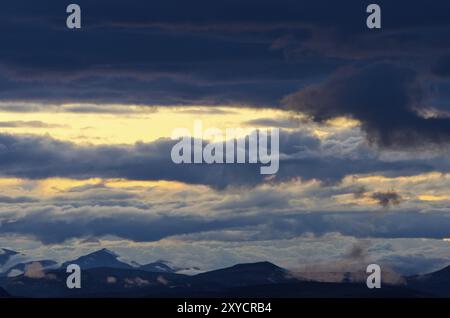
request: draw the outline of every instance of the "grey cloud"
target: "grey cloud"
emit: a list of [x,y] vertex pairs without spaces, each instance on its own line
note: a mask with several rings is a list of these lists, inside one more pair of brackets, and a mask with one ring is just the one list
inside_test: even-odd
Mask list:
[[[55,140],[48,137],[17,137],[9,135],[0,135],[0,175],[36,179],[55,177],[63,177],[79,179],[94,178],[123,178],[133,180],[159,180],[180,181],[193,184],[203,184],[222,189],[231,186],[252,186],[266,181],[264,175],[260,175],[259,165],[251,164],[244,165],[206,164],[201,165],[187,164],[178,165],[173,163],[170,156],[172,147],[177,141],[161,139],[151,143],[137,143],[133,145],[117,145],[83,146]],[[280,138],[281,163],[279,172],[275,176],[273,182],[289,180],[298,177],[306,180],[315,179],[328,183],[336,183],[349,174],[376,173],[391,175],[408,175],[428,171],[448,171],[447,161],[405,159],[396,161],[379,159],[376,155],[348,155],[322,149],[320,140],[299,131],[290,133],[282,132]]]
[[12,197],[8,196],[0,195],[0,204],[3,203],[8,204],[12,204],[29,203],[38,202],[39,200],[35,198],[31,197],[24,196]]
[[237,226],[253,224],[257,221],[243,218],[233,220],[227,219],[212,219],[190,216],[157,215],[150,212],[144,213],[136,209],[115,207],[91,207],[78,209],[66,210],[64,214],[56,214],[53,209],[43,209],[14,220],[2,222],[1,227],[3,233],[18,233],[35,237],[45,243],[55,243],[74,238],[101,237],[111,235],[140,242],[149,241],[157,241],[168,236],[191,233]]
[[[139,242],[149,242],[171,237],[183,236],[189,234],[188,238],[195,239],[196,235],[201,239],[206,237],[201,233],[210,233],[209,238],[218,240],[221,236],[213,236],[214,231],[241,231],[242,233],[234,236],[236,240],[259,241],[264,240],[289,239],[308,234],[319,236],[334,233],[362,238],[433,238],[440,239],[448,235],[450,224],[450,217],[444,213],[396,212],[387,213],[381,217],[375,212],[370,213],[348,212],[324,212],[285,214],[275,211],[267,213],[235,215],[207,216],[152,213],[151,209],[146,212],[132,208],[110,207],[65,208],[63,212],[55,208],[47,208],[10,216],[3,216],[1,225],[2,233],[31,236],[47,244],[63,242],[70,239],[112,236]],[[225,236],[226,241],[231,236]]]

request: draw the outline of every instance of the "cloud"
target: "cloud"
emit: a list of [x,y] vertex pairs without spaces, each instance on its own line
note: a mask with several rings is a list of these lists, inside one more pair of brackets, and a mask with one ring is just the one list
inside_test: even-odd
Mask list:
[[8,204],[12,204],[29,203],[38,202],[39,200],[35,198],[31,197],[22,196],[16,197],[12,197],[1,195],[0,196],[0,205],[1,203]]
[[[138,142],[134,145],[110,145],[88,146],[59,141],[49,137],[17,136],[0,134],[0,173],[4,176],[34,179],[61,177],[78,179],[101,178],[122,178],[132,180],[160,180],[179,181],[192,184],[202,184],[221,189],[231,186],[254,186],[268,181],[259,172],[260,165],[255,164],[237,165],[211,164],[213,165],[174,164],[170,157],[172,147],[177,141],[162,139],[149,143]],[[302,131],[286,132],[280,133],[280,145],[281,157],[280,168],[273,181],[287,181],[297,177],[307,180],[316,179],[328,183],[336,183],[349,174],[378,173],[390,175],[407,175],[427,171],[448,171],[446,158],[424,160],[404,158],[400,160],[382,160],[377,154],[371,153],[368,148],[352,141],[349,145],[345,145],[349,139],[340,140],[336,139],[322,141]]]
[[262,118],[260,119],[256,119],[245,122],[246,125],[252,127],[269,127],[288,128],[297,128],[300,126],[300,122],[298,120],[290,119],[280,119],[266,118]]
[[362,198],[366,195],[367,191],[367,189],[363,186],[361,186],[359,187],[353,191],[353,194],[356,199],[358,199]]
[[26,266],[24,274],[25,277],[37,279],[45,278],[46,276],[44,269],[41,264],[40,262],[32,262],[32,263]]
[[[206,230],[219,229],[224,227],[233,226],[233,222],[240,224],[252,224],[256,221],[244,218],[240,221],[202,218],[197,216],[180,216],[152,214],[135,208],[115,207],[85,207],[78,209],[66,209],[64,214],[57,213],[58,208],[43,209],[15,220],[9,219],[3,221],[1,227],[3,233],[19,233],[31,235],[46,243],[61,242],[73,238],[100,237],[110,235],[131,239],[137,241],[157,241],[165,237],[178,234],[193,233]],[[100,212],[101,218],[95,216],[94,211]]]
[[[370,242],[366,240],[357,240],[339,259],[335,259],[331,261],[314,263],[312,264],[302,264],[293,271],[295,276],[303,279],[326,282],[365,282],[367,278],[366,267],[375,261],[369,251],[371,246]],[[382,263],[383,274],[382,279],[383,283],[398,285],[399,284],[405,284],[404,278],[398,273],[393,270],[386,263]],[[380,261],[376,261],[378,265]]]
[[[241,1],[233,0],[216,3],[200,0],[192,4],[177,0],[162,3],[131,1],[125,8],[120,1],[78,1],[84,12],[89,12],[79,32],[67,32],[65,25],[65,4],[46,1],[36,4],[22,0],[4,5],[0,17],[0,28],[8,31],[7,44],[0,53],[2,72],[0,79],[0,100],[65,103],[76,102],[164,105],[236,105],[277,107],[281,98],[293,91],[326,76],[341,66],[371,59],[405,59],[417,65],[430,65],[448,49],[449,22],[444,13],[450,8],[447,1],[435,0],[433,6],[424,6],[420,0],[410,1],[407,11],[401,3],[380,0],[379,4],[387,14],[382,16],[387,31],[372,32],[366,28],[364,21],[366,3],[355,1],[339,3],[323,0],[312,2],[290,0],[264,1],[248,0],[244,6]],[[73,111],[101,111],[97,109],[77,108]],[[323,9],[333,13],[324,16]],[[445,71],[440,69],[438,64],[437,73]],[[108,40],[114,37],[114,45]],[[12,22],[11,16],[18,18]]]
[[108,276],[107,279],[107,283],[110,284],[116,284],[117,282],[117,278],[116,278],[112,276]]
[[[272,43],[279,35],[278,26],[270,26],[274,34],[267,33],[268,15],[258,17],[253,9],[247,13],[248,21],[238,21],[232,12],[243,9],[242,4],[235,1],[219,5],[224,7],[223,15],[217,16],[217,6],[204,1],[188,6],[182,1],[172,1],[170,6],[133,0],[125,9],[120,2],[101,0],[95,3],[81,0],[79,4],[90,17],[79,33],[68,33],[65,27],[65,5],[46,1],[39,6],[22,2],[6,5],[0,16],[0,27],[9,30],[9,34],[15,35],[0,54],[0,62],[3,71],[0,77],[0,100],[62,103],[79,102],[160,105],[235,105],[270,106],[276,104],[281,96],[285,95],[311,76],[319,76],[335,68],[338,62],[312,58],[286,63],[282,50],[270,50]],[[101,112],[100,108],[85,108],[75,107],[74,112]],[[239,27],[230,33],[221,30],[220,25]],[[184,15],[180,16],[173,11],[173,7],[184,10]],[[8,16],[15,16],[22,22],[18,24],[10,20]],[[306,37],[308,32],[297,32],[297,38]],[[280,5],[280,15],[286,6],[290,7],[293,3]],[[200,30],[196,24],[206,24],[206,29]],[[136,11],[147,12],[145,16],[136,15]],[[22,10],[23,6],[32,7],[30,12]],[[22,52],[33,51],[33,58]],[[205,22],[205,16],[217,18]],[[109,40],[112,36],[116,40],[113,46]],[[282,16],[273,23],[279,25]]]
[[309,207],[293,209],[286,206],[279,208],[275,205],[263,208],[258,204],[251,204],[244,200],[243,206],[231,206],[229,202],[222,208],[214,212],[201,213],[198,206],[191,205],[174,208],[169,205],[165,207],[142,209],[129,206],[104,206],[98,205],[75,207],[65,206],[54,206],[30,207],[26,209],[19,209],[0,216],[2,233],[29,236],[48,244],[63,242],[72,239],[100,238],[110,236],[123,238],[138,242],[150,242],[172,237],[188,240],[227,240],[243,241],[287,239],[310,233],[320,236],[335,232],[345,235],[363,238],[375,237],[382,238],[434,238],[441,239],[448,236],[448,229],[450,225],[450,217],[444,212],[430,211],[426,213],[407,211],[385,212],[382,217],[376,212],[351,212],[337,211],[321,212],[317,210],[312,211]]
[[157,282],[160,284],[164,285],[168,285],[169,283],[169,281],[163,276],[158,276],[157,278]]
[[425,98],[423,90],[418,82],[417,75],[413,70],[406,68],[384,63],[377,63],[362,67],[342,69],[324,82],[320,84],[312,85],[286,97],[284,101],[287,108],[307,114],[313,120],[319,122],[342,116],[352,118],[360,121],[369,141],[382,147],[411,148],[418,146],[430,146],[448,143],[450,135],[450,118],[425,118],[419,114],[425,109]]
[[141,287],[149,285],[151,283],[147,280],[143,279],[139,277],[134,277],[136,278],[126,278],[124,279],[125,287],[129,287],[136,286]]
[[[210,166],[204,165],[178,166],[171,163],[170,150],[174,142],[167,139],[127,146],[121,145],[85,146],[43,137],[0,135],[0,175],[36,180],[57,177],[81,179],[92,178],[122,178],[128,180],[170,180],[219,188],[220,195],[208,197],[204,193],[195,193],[196,205],[181,199],[193,194],[186,190],[175,197],[159,193],[148,199],[147,194],[113,190],[102,184],[76,187],[51,199],[9,195],[0,196],[3,209],[0,214],[2,236],[9,236],[6,244],[15,244],[20,234],[48,244],[65,242],[79,238],[91,241],[110,236],[128,239],[134,242],[157,242],[161,240],[208,240],[210,249],[180,249],[171,255],[188,254],[187,260],[198,253],[205,260],[218,263],[292,256],[294,251],[283,244],[299,235],[314,235],[338,245],[341,238],[329,234],[339,233],[364,238],[448,238],[449,220],[443,203],[418,203],[414,196],[421,190],[430,193],[434,185],[418,185],[413,194],[405,190],[394,194],[372,186],[339,188],[337,184],[347,176],[363,174],[389,176],[408,176],[429,171],[448,172],[450,160],[445,152],[450,133],[449,120],[444,112],[449,95],[447,86],[450,24],[448,17],[450,3],[446,0],[436,0],[430,5],[414,0],[405,8],[404,3],[379,0],[383,10],[383,32],[373,32],[365,27],[365,3],[360,1],[336,1],[260,0],[211,2],[206,0],[128,1],[126,6],[119,0],[79,0],[83,13],[83,29],[73,33],[65,29],[65,3],[46,0],[35,2],[19,0],[4,3],[0,12],[0,29],[5,30],[0,58],[0,110],[20,112],[65,111],[75,113],[133,113],[131,105],[209,105],[208,115],[228,112],[213,106],[225,105],[279,108],[283,95],[289,107],[306,114],[321,124],[327,119],[343,116],[357,119],[368,140],[380,148],[370,149],[355,129],[319,138],[303,131],[281,132],[281,168],[275,179],[264,179],[255,165]],[[395,207],[379,217],[378,213],[347,213],[344,209],[367,209],[346,203],[334,212],[338,198],[364,199],[370,196],[383,206]],[[319,180],[323,188],[297,193],[269,188],[252,193],[252,187],[294,180]],[[50,128],[48,123],[14,121],[0,123],[5,128]],[[246,124],[298,128],[288,121],[266,118]],[[436,152],[387,152],[386,148],[414,150],[417,146],[436,147]],[[294,255],[318,255],[316,246]],[[336,252],[333,246],[321,251],[328,256]],[[358,256],[365,254],[356,248],[347,254]],[[230,188],[240,195],[230,195]]]
[[393,191],[389,191],[387,192],[376,192],[371,195],[371,199],[372,198],[378,201],[378,204],[385,208],[392,206],[398,205],[400,204],[402,199],[400,195],[397,193]]
[[6,122],[0,122],[0,127],[5,128],[60,128],[65,127],[67,126],[55,124],[49,124],[39,121],[8,121]]

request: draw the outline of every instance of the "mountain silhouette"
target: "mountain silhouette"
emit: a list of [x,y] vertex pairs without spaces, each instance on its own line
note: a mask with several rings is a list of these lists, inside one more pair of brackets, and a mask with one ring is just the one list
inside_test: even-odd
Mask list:
[[439,297],[450,297],[450,266],[448,266],[443,269],[428,274],[422,275],[418,275],[412,276],[407,279],[407,284],[409,288],[420,291],[429,293]]
[[223,287],[233,287],[251,285],[285,283],[293,280],[288,271],[269,262],[259,262],[255,263],[239,264],[226,268],[203,273],[193,276],[191,282],[197,285],[202,284],[215,285],[219,285]]
[[81,269],[88,269],[102,267],[117,268],[128,269],[132,269],[133,266],[119,260],[119,256],[113,252],[105,248],[94,252],[80,257],[74,260],[63,263],[62,266],[65,270],[69,264],[75,264],[79,265]]
[[0,298],[7,298],[11,296],[4,290],[4,289],[0,287]]
[[146,271],[153,272],[169,273],[173,273],[176,272],[176,269],[174,269],[169,266],[167,261],[160,260],[155,262],[154,262],[140,266],[139,269]]
[[1,250],[0,248],[0,267],[4,266],[10,259],[12,256],[20,254],[18,252],[11,250],[2,248]]
[[[65,263],[60,267],[55,268],[55,261],[45,261],[42,267],[31,273],[25,273],[9,277],[0,277],[0,297],[29,297],[33,298],[58,297],[64,298],[75,297],[113,297],[124,298],[128,297],[175,298],[216,297],[241,297],[254,298],[267,297],[316,298],[325,297],[344,298],[365,297],[370,298],[385,297],[389,298],[450,297],[450,266],[430,274],[413,276],[405,278],[407,285],[393,285],[383,284],[382,289],[368,289],[365,282],[323,282],[299,279],[287,270],[269,262],[246,263],[193,275],[186,275],[175,273],[176,269],[171,266],[165,261],[158,261],[141,266],[132,266],[120,260],[120,256],[105,248]],[[68,289],[66,285],[67,274],[66,269],[67,264],[78,264],[82,268],[81,289]],[[18,264],[17,270],[23,270],[28,263]]]

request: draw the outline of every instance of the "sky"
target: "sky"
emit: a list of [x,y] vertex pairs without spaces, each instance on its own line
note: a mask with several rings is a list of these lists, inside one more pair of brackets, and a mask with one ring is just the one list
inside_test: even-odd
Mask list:
[[[240,263],[266,260],[291,269],[318,268],[332,269],[333,264],[364,267],[373,261],[405,274],[433,271],[450,264],[450,43],[450,2],[442,0],[376,1],[382,9],[382,29],[366,28],[366,6],[375,1],[233,0],[98,1],[76,0],[82,11],[82,29],[70,30],[66,27],[66,6],[72,2],[57,0],[24,1],[16,0],[0,5],[0,247],[15,249],[37,258],[65,260],[105,247],[141,264],[163,258],[181,266],[194,266],[207,270]],[[261,175],[256,165],[176,165],[171,161],[172,133],[177,127],[192,130],[197,119],[206,127],[255,129],[280,128],[280,167],[276,176]]]

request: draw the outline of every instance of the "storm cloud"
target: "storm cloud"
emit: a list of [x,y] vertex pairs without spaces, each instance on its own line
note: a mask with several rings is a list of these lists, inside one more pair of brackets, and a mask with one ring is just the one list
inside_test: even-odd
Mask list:
[[383,147],[397,147],[404,148],[448,143],[450,135],[450,118],[444,117],[426,117],[421,114],[426,110],[425,93],[417,79],[417,75],[413,70],[406,68],[384,63],[380,63],[358,68],[342,69],[323,83],[309,86],[285,98],[286,107],[309,115],[313,121],[321,122],[338,117],[349,117],[360,121],[369,141]]

